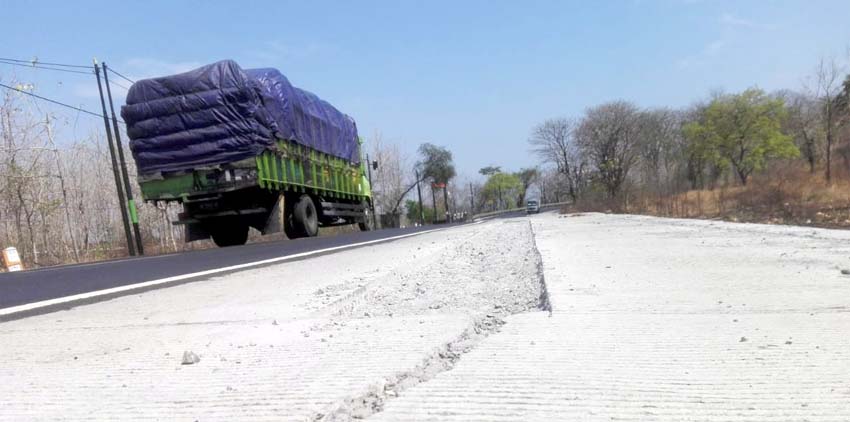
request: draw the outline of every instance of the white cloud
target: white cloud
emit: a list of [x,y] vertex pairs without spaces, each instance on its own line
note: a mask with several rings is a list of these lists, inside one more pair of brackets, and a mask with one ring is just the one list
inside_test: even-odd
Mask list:
[[720,17],[719,21],[721,25],[729,27],[734,27],[750,29],[758,29],[762,30],[771,29],[775,26],[757,22],[753,20],[744,18],[731,13],[725,13]]

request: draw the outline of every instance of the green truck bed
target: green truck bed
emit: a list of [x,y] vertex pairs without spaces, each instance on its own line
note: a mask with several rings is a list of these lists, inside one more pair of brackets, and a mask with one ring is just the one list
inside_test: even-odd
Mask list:
[[365,160],[358,165],[289,141],[276,141],[275,149],[265,151],[254,158],[211,168],[201,168],[186,172],[141,180],[140,184],[144,199],[148,201],[174,201],[182,203],[184,210],[176,224],[186,225],[186,241],[211,238],[222,247],[245,243],[249,226],[266,234],[284,230],[289,238],[315,236],[319,226],[358,223],[363,230],[372,230],[371,193]]

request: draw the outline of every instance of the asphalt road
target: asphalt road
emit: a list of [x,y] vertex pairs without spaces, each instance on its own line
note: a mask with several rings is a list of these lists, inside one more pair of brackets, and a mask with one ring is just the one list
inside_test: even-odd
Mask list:
[[447,226],[443,225],[414,227],[342,234],[335,236],[266,242],[234,247],[192,251],[172,254],[121,259],[94,263],[61,266],[11,273],[0,273],[0,309],[100,290],[124,286],[181,275],[259,261],[340,246],[389,238]]

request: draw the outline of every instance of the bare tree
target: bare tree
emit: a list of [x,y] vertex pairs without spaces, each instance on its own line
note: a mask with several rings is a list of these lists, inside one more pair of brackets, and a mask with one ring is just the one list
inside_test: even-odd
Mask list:
[[409,175],[409,167],[407,158],[400,150],[398,145],[385,141],[381,133],[376,131],[371,140],[371,159],[378,162],[378,168],[373,170],[373,192],[376,209],[379,214],[394,214],[399,213],[398,207],[407,192],[413,178]]
[[793,136],[795,142],[807,164],[811,173],[815,173],[821,152],[822,136],[821,126],[819,121],[820,111],[816,99],[807,94],[788,91],[776,94],[784,99],[789,114],[783,123],[785,132]]
[[564,176],[566,182],[569,195],[573,201],[577,201],[581,195],[587,176],[587,164],[575,136],[576,123],[572,120],[565,118],[548,119],[535,127],[529,139],[533,151],[543,162],[555,165],[556,171]]
[[828,183],[832,181],[832,152],[835,141],[836,126],[839,116],[836,110],[836,103],[843,89],[842,83],[844,70],[834,58],[821,58],[815,70],[815,76],[814,87],[810,89],[817,101],[820,112],[820,119],[825,140],[825,176]]
[[681,121],[678,113],[670,109],[656,109],[642,112],[639,116],[640,137],[639,150],[643,185],[659,194],[668,192],[666,183],[670,177],[677,153],[677,143],[681,134]]
[[640,110],[634,105],[624,101],[615,101],[588,109],[576,131],[576,138],[584,153],[593,166],[599,180],[611,198],[617,197],[621,192],[632,168],[638,160],[640,133],[639,118]]

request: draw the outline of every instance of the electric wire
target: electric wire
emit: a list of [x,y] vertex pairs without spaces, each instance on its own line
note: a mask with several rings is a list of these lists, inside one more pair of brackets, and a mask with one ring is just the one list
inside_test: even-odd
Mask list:
[[15,62],[31,64],[39,64],[53,66],[69,67],[74,68],[78,68],[91,69],[92,65],[83,65],[67,64],[51,62],[43,62],[36,59],[34,60],[22,60],[18,59],[4,58],[0,57],[0,60]]
[[23,67],[28,68],[51,70],[69,73],[83,74],[88,75],[93,73],[93,71],[83,71],[70,69],[66,69],[54,67],[44,66],[40,64],[30,64],[20,63],[8,61],[4,59],[0,59],[0,64],[4,64]]
[[136,82],[129,78],[114,70],[110,67],[106,68],[112,73],[122,78],[128,82],[132,84]]
[[[54,104],[68,108],[97,117],[104,118],[104,116],[100,114],[84,109],[80,107],[77,107],[51,99],[14,87],[0,83],[0,87],[19,92]],[[118,121],[122,123],[126,123],[119,119]]]
[[112,80],[109,80],[109,83],[113,85],[117,86],[124,89],[125,91],[129,91],[129,88],[119,83]]

